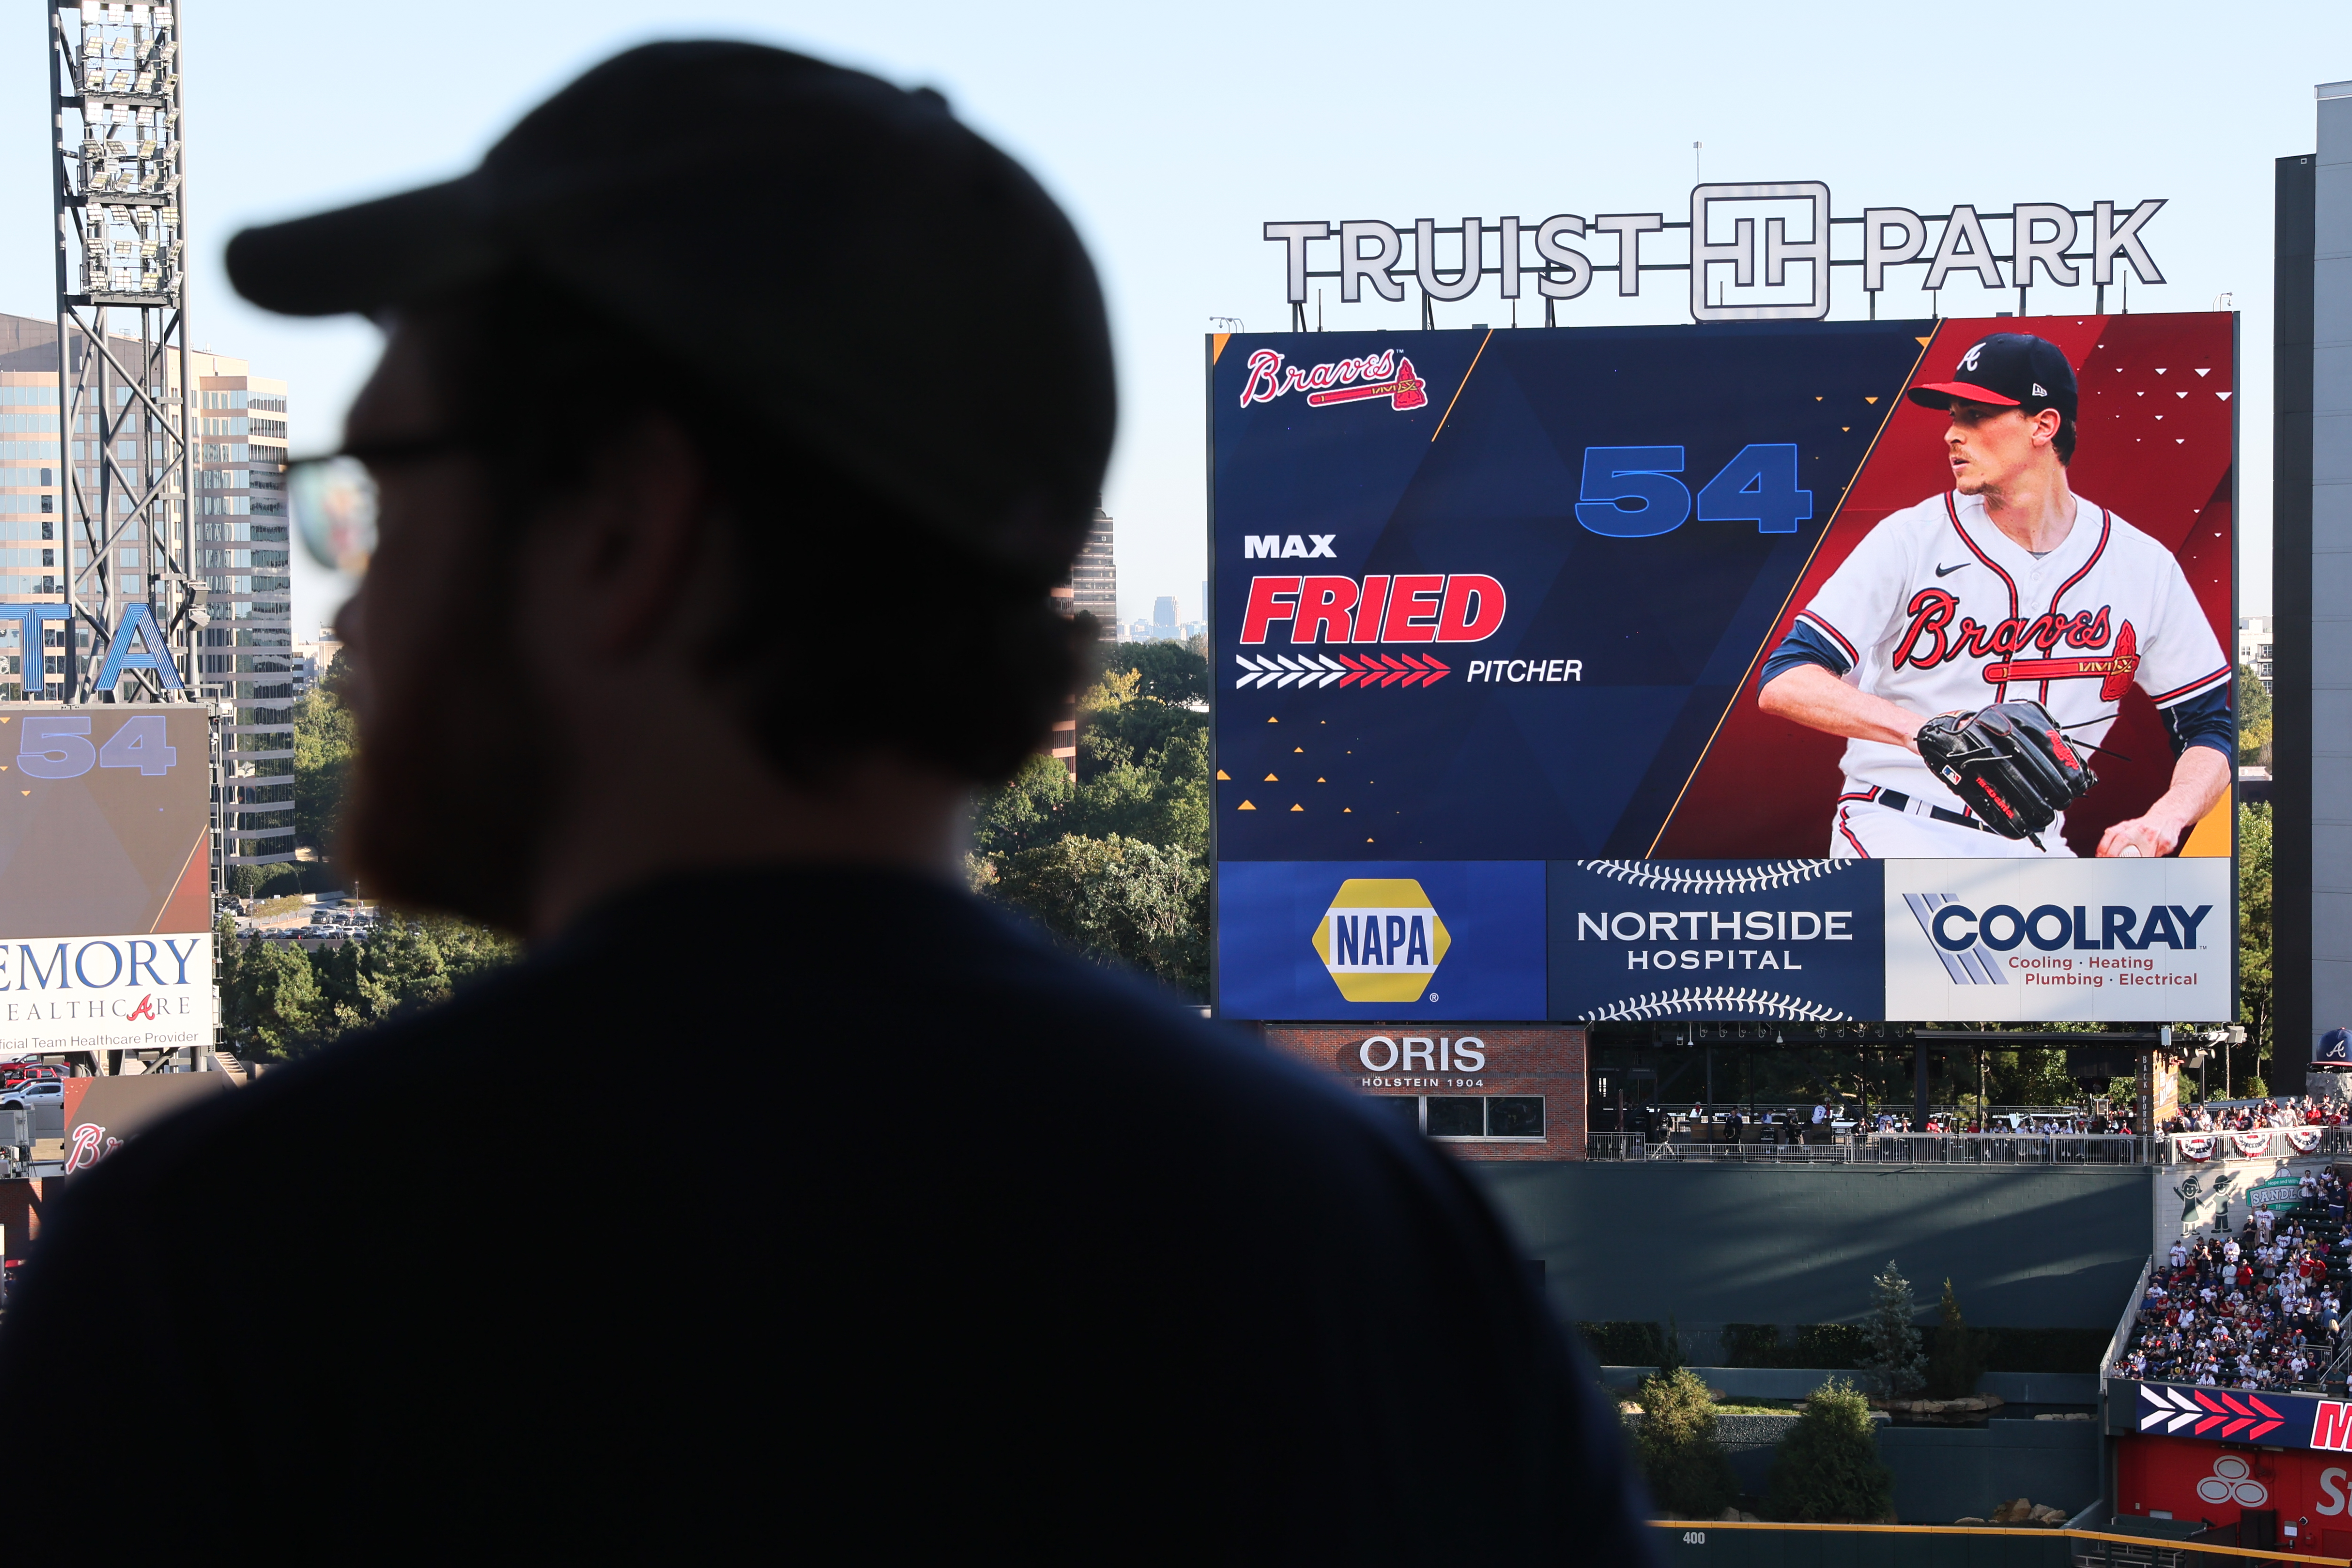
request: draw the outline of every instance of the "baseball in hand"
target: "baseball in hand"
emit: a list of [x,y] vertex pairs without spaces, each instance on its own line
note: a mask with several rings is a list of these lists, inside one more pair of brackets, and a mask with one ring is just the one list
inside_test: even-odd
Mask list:
[[2119,852],[2118,858],[2141,858],[2141,852],[2137,846],[2126,844]]

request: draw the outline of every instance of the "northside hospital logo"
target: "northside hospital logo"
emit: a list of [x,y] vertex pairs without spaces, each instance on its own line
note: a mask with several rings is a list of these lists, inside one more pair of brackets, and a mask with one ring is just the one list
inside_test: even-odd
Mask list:
[[1350,878],[1342,883],[1313,931],[1312,946],[1344,998],[1351,1002],[1420,1002],[1451,946],[1452,938],[1419,881],[1410,879]]

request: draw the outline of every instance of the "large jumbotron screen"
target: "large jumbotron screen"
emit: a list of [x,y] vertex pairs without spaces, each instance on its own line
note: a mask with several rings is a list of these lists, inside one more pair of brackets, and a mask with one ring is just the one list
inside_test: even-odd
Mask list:
[[[1230,335],[1209,341],[1219,1008],[1236,1019],[2228,1019],[2234,1012],[2233,760],[2218,748],[2234,682],[2234,316],[2168,315],[1550,329]],[[2097,781],[2031,842],[1993,832],[1902,747],[1801,723],[1759,697],[1793,653],[1920,716],[2029,698],[2063,726]],[[1973,346],[1993,332],[2032,333],[2061,350],[2078,383],[2071,529],[2019,543],[1954,478],[1950,413],[1904,394],[1952,378]],[[2137,825],[2182,821],[2160,850]]]

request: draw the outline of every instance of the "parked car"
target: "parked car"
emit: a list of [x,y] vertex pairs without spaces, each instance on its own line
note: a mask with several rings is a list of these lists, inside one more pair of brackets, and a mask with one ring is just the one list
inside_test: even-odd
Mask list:
[[0,1093],[0,1109],[28,1109],[42,1105],[63,1105],[64,1082],[60,1079],[37,1079],[25,1082]]
[[28,1081],[48,1079],[62,1079],[63,1073],[60,1069],[52,1065],[17,1061],[0,1063],[0,1093],[11,1090]]

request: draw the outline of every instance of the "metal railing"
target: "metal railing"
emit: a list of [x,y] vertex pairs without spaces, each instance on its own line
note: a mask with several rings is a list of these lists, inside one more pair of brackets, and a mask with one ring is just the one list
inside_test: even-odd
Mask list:
[[2152,1252],[2143,1265],[2115,1331],[2103,1355],[2099,1370],[2100,1385],[2103,1392],[2116,1365],[2128,1350],[2137,1325],[2140,1304],[2145,1298],[2154,1271],[2156,1258]]
[[2151,1140],[2124,1134],[1990,1133],[1986,1134],[1883,1134],[1872,1135],[1873,1163],[1923,1165],[2039,1165],[2066,1166],[2147,1165],[2152,1156]]
[[[2179,1539],[2133,1530],[2136,1521],[2110,1516],[2105,1525],[2070,1523],[2053,1528],[2020,1525],[1832,1524],[1678,1520],[1645,1521],[1657,1536],[1662,1557],[1722,1564],[1726,1568],[1789,1562],[1885,1562],[1971,1568],[2067,1563],[2082,1568],[2245,1568],[2272,1563],[2343,1563],[2346,1559],[2289,1549],[2243,1547],[2218,1538],[2222,1532],[2186,1529]],[[1675,1551],[1678,1547],[1703,1548],[1705,1552]]]

